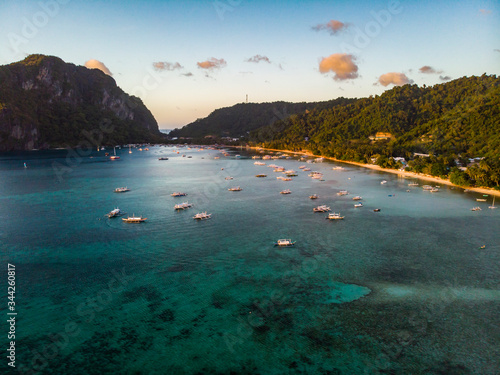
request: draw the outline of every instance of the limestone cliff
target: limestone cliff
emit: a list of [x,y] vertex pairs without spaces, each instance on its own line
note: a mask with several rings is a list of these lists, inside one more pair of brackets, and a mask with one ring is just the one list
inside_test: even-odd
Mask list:
[[56,147],[94,146],[157,141],[161,137],[156,120],[139,98],[127,95],[116,84],[113,78],[96,69],[90,69],[65,62],[58,57],[39,55],[31,55],[22,61],[0,67],[0,151],[38,149]]

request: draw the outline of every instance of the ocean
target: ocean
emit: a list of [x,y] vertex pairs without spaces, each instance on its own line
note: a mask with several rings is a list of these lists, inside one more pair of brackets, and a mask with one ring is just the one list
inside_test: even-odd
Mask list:
[[[349,165],[342,170],[332,170],[340,162],[307,163],[299,158],[267,160],[265,166],[254,165],[253,152],[233,148],[226,157],[217,150],[155,146],[146,151],[119,149],[120,160],[109,160],[102,151],[56,150],[0,155],[0,258],[7,292],[7,280],[14,281],[15,293],[5,294],[1,303],[5,321],[15,315],[14,339],[8,339],[9,323],[5,322],[1,348],[8,349],[14,341],[15,362],[3,355],[2,369],[9,373],[52,374],[500,374],[499,326],[500,296],[500,212],[488,208],[492,201],[476,202],[482,195],[443,185],[435,194],[421,188],[426,182]],[[135,225],[105,215],[115,208],[148,220]],[[291,182],[275,179],[282,175],[266,165],[273,163],[298,172]],[[325,220],[327,213],[314,213],[313,207],[325,204],[345,220]],[[298,167],[304,165],[323,174],[323,180],[313,179]],[[278,238],[296,241],[295,247],[274,247]],[[193,215],[202,211],[212,214],[211,220],[195,221]],[[176,212],[173,205],[187,201],[195,207]],[[354,208],[356,194],[362,197],[363,207]],[[116,187],[129,187],[127,193],[114,193]],[[177,191],[188,193],[185,197],[171,197]],[[282,189],[291,189],[291,195],[279,194]],[[318,194],[318,200],[309,200],[311,194]],[[349,195],[336,195],[341,190],[347,190]],[[242,191],[227,191],[239,185]],[[470,211],[476,205],[483,210]]]

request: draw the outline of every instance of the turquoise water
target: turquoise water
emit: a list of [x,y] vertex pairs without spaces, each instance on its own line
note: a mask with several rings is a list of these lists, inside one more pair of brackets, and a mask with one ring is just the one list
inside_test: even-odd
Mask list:
[[[443,186],[438,193],[428,193],[420,187],[407,187],[411,180],[350,165],[337,172],[330,162],[307,164],[311,169],[324,172],[324,181],[313,180],[297,167],[307,163],[294,159],[265,161],[298,171],[292,181],[280,181],[270,167],[256,166],[245,150],[230,151],[230,158],[213,149],[204,151],[151,146],[150,151],[120,150],[121,160],[109,161],[96,151],[91,155],[64,150],[0,156],[0,259],[4,271],[9,263],[16,265],[16,369],[22,372],[53,374],[498,374],[500,369],[498,313],[500,305],[499,275],[500,213],[486,208],[492,202],[475,202],[480,195]],[[127,224],[104,216],[114,208],[149,218],[144,224]],[[324,203],[346,218],[331,222],[311,208]],[[272,243],[281,237],[298,241],[294,248],[275,248]],[[186,200],[196,206],[191,209],[175,213],[173,206]],[[199,222],[191,218],[196,212],[211,212],[212,219]],[[364,207],[354,208],[353,195],[362,195]],[[173,191],[185,191],[189,195],[180,199],[169,196]],[[116,194],[114,188],[127,185],[132,191]],[[229,192],[227,188],[241,185],[243,191]],[[483,211],[473,212],[469,208],[482,204]],[[317,201],[307,199],[313,192],[321,196]],[[336,192],[346,189],[351,194],[339,197]],[[293,194],[281,196],[280,191],[289,188]],[[257,173],[266,173],[268,178],[254,178]],[[6,358],[1,368],[9,369]]]

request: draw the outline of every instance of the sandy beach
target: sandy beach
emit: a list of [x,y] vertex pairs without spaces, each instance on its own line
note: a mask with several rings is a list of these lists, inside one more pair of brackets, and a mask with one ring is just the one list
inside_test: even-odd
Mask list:
[[260,149],[270,151],[280,152],[311,157],[320,157],[337,162],[354,165],[379,171],[389,173],[395,174],[406,177],[415,178],[431,182],[453,186],[463,189],[467,189],[478,193],[491,195],[500,196],[500,191],[489,188],[477,187],[465,187],[453,184],[448,180],[433,176],[411,172],[403,171],[394,169],[382,168],[379,165],[367,164],[349,161],[339,160],[335,158],[322,156],[304,152],[297,152],[275,149],[268,149],[260,147],[248,147],[255,150]]

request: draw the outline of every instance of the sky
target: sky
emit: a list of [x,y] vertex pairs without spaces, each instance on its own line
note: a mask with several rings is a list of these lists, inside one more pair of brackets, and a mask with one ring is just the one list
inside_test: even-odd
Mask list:
[[500,1],[413,0],[369,1],[304,1],[218,0],[191,1],[43,0],[2,0],[0,4],[0,66],[22,60],[28,55],[36,53],[57,56],[69,63],[100,69],[111,76],[125,92],[140,97],[155,117],[161,130],[180,127],[208,115],[216,109],[247,101],[256,103],[280,101],[303,102],[331,100],[340,97],[364,97],[381,94],[395,86],[409,83],[430,86],[465,76],[500,73]]

